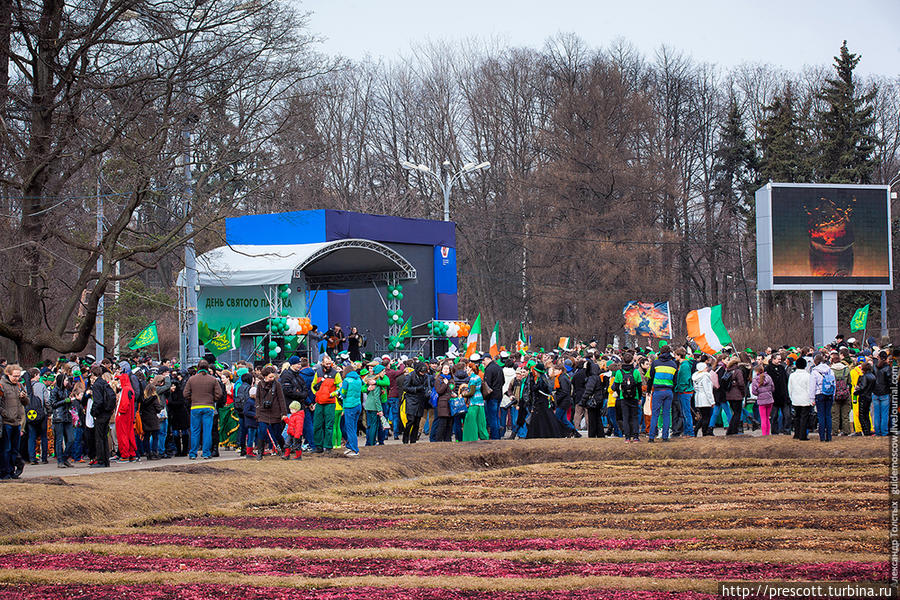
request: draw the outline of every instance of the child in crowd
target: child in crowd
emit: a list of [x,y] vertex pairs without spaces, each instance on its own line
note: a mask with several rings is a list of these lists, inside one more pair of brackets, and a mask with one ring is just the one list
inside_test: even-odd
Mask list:
[[287,439],[285,444],[286,448],[282,459],[289,460],[293,451],[294,455],[294,460],[302,460],[302,439],[304,419],[304,413],[302,405],[297,400],[289,404],[290,416],[281,417],[287,423]]

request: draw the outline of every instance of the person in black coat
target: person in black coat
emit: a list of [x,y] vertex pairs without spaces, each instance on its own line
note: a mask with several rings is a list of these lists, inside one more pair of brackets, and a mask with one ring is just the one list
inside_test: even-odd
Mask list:
[[404,429],[402,442],[405,444],[417,442],[419,424],[424,413],[425,407],[428,402],[427,396],[429,392],[428,390],[427,363],[419,362],[415,364],[414,371],[406,377],[403,386],[405,397],[405,408],[407,419],[407,423]]
[[860,427],[862,431],[862,435],[867,436],[871,435],[870,411],[872,402],[872,397],[876,383],[876,378],[871,364],[866,362],[861,365],[862,374],[859,378],[855,389],[858,399],[858,411]]
[[154,385],[148,384],[145,388],[143,396],[139,402],[139,409],[144,440],[144,446],[147,454],[148,460],[159,460],[158,447],[158,437],[160,429],[160,425],[158,414],[163,409]]
[[608,392],[602,384],[600,367],[592,359],[585,362],[584,371],[586,375],[585,386],[582,395],[582,403],[586,408],[588,427],[588,438],[605,437],[602,418],[603,408]]
[[584,395],[588,374],[590,359],[584,360],[579,359],[571,376],[573,399],[575,408],[573,412],[573,423],[577,429],[581,429],[581,424],[584,418]]
[[486,424],[488,429],[489,439],[493,440],[500,439],[501,435],[501,429],[499,417],[500,403],[502,399],[505,380],[502,367],[487,353],[483,358],[482,362],[483,368],[483,380],[491,390],[491,394],[484,397],[485,403],[485,408]]
[[91,389],[93,399],[91,414],[94,420],[95,452],[95,463],[89,466],[101,468],[110,466],[109,455],[109,424],[116,407],[116,397],[115,392],[109,384],[109,381],[112,377],[111,373],[104,371],[101,365],[96,364],[91,367],[91,373],[94,379]]
[[187,456],[190,448],[190,423],[189,402],[183,397],[183,390],[186,383],[185,372],[172,372],[172,384],[169,402],[169,424],[177,456]]
[[546,374],[544,364],[539,363],[533,366],[532,372],[528,376],[526,392],[529,398],[528,402],[530,413],[528,423],[527,438],[559,438],[563,435],[559,421],[552,412],[549,405],[552,394],[551,389],[552,385]]
[[289,367],[281,372],[279,379],[285,399],[285,401],[288,406],[295,401],[299,402],[302,406],[307,407],[314,399],[309,397],[309,389],[304,378],[300,373],[301,369],[301,359],[297,356],[291,356],[288,361]]

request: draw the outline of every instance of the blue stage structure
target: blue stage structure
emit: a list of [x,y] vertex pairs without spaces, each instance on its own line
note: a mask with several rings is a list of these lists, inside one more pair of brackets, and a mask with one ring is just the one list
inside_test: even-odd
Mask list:
[[[457,278],[455,224],[450,222],[369,214],[327,209],[313,210],[243,216],[226,219],[226,241],[231,246],[280,246],[310,244],[346,240],[368,240],[382,244],[399,254],[415,268],[415,280],[403,281],[403,299],[400,304],[412,326],[431,320],[459,320]],[[354,272],[353,253],[334,253],[332,263],[321,263],[314,274],[306,273],[310,285],[305,291],[308,312],[312,322],[323,332],[336,323],[341,323],[346,334],[353,325],[369,340],[368,351],[383,347],[389,330],[383,298],[385,290],[372,283],[347,286],[342,274]],[[332,270],[331,274],[323,272],[323,265]],[[301,316],[298,310],[291,310],[292,316]]]

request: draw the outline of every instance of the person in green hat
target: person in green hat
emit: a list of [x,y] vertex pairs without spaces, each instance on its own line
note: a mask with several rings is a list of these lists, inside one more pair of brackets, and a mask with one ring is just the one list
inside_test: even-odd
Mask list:
[[557,438],[562,437],[562,429],[559,421],[550,407],[550,400],[552,396],[552,385],[548,377],[545,365],[539,362],[529,361],[534,363],[530,370],[527,387],[528,404],[531,408],[531,419],[528,424],[527,433],[527,439],[540,438]]

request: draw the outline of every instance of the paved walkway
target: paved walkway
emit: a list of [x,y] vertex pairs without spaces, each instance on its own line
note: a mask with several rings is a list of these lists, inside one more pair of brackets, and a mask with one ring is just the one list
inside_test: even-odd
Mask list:
[[[161,467],[226,461],[243,459],[236,450],[221,450],[221,455],[207,460],[200,459],[190,460],[186,457],[179,457],[170,459],[152,460],[143,459],[133,462],[121,462],[111,461],[111,468],[89,468],[87,463],[77,463],[71,468],[58,468],[54,459],[49,460],[51,464],[27,465],[20,479],[32,479],[42,477],[64,477],[88,475],[120,471],[140,470]],[[750,433],[749,429],[745,435],[756,437],[762,435],[759,430]],[[724,436],[724,429],[718,427],[715,431],[715,435]],[[365,436],[361,436],[358,442],[361,450],[365,443]],[[389,438],[385,442],[391,445],[403,443]],[[420,443],[427,443],[427,435],[420,435]],[[581,434],[586,437],[588,432],[581,429]],[[641,441],[646,443],[646,436],[642,435]]]
[[20,478],[25,479],[31,479],[41,477],[59,477],[86,476],[109,472],[139,470],[168,466],[228,461],[242,458],[239,453],[231,450],[222,450],[220,456],[204,460],[200,459],[190,460],[186,457],[178,457],[170,459],[150,460],[143,458],[139,461],[131,462],[121,462],[111,461],[111,468],[90,468],[87,463],[77,463],[71,468],[58,468],[55,459],[51,459],[48,465],[41,464],[35,465],[27,464]]

